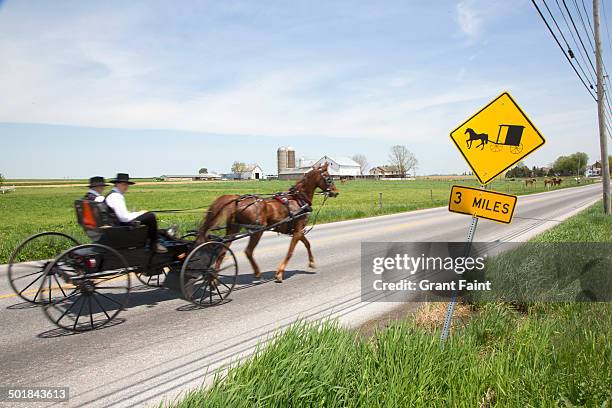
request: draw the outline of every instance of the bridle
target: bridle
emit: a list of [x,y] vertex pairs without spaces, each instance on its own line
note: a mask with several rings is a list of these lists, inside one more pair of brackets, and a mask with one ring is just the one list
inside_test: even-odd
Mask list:
[[321,172],[321,175],[323,179],[325,184],[325,188],[323,189],[323,193],[327,198],[332,191],[332,189],[334,186],[335,185],[332,177],[328,175],[328,176],[323,177]]

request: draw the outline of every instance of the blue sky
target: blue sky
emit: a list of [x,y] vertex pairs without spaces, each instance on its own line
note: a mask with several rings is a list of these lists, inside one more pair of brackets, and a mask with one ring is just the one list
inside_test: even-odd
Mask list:
[[390,145],[405,144],[419,159],[419,174],[466,172],[467,166],[450,142],[448,132],[502,91],[509,89],[549,142],[527,160],[527,164],[548,164],[559,155],[581,150],[589,153],[593,162],[598,154],[596,107],[557,48],[529,1],[337,1],[304,1],[284,2],[252,1],[146,2],[0,1],[0,155],[0,172],[9,177],[82,177],[126,171],[136,176],[194,172],[201,167],[227,172],[233,160],[259,163],[267,173],[274,173],[276,147],[292,145],[302,157],[366,155],[372,165],[386,164]]

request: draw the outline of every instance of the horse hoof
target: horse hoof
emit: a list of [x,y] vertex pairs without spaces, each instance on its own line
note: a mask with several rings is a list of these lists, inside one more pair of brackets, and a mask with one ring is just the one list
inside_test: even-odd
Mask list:
[[283,281],[283,276],[281,274],[277,274],[276,273],[275,278],[276,283],[282,283]]
[[316,265],[315,262],[310,262],[309,264],[309,268],[314,269],[316,269]]

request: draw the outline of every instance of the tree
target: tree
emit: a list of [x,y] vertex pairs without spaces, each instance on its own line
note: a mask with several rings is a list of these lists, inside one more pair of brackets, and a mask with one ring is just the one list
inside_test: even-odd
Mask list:
[[0,173],[0,186],[4,184],[5,180],[5,179],[2,173]]
[[206,168],[201,168],[198,173],[201,174],[208,174],[208,169]]
[[391,148],[389,155],[389,161],[391,165],[396,166],[401,177],[405,177],[411,170],[415,170],[417,165],[418,165],[418,161],[413,153],[408,150],[405,146],[401,145],[396,145]]
[[520,161],[506,173],[506,178],[516,178],[531,177],[531,173],[532,171],[521,161]]
[[568,156],[561,156],[557,158],[553,164],[553,169],[556,174],[563,175],[574,175],[579,174],[584,172],[588,163],[588,155],[583,152],[578,152]]
[[232,173],[240,173],[245,172],[247,167],[245,163],[241,162],[235,161],[232,165],[231,169]]
[[360,168],[360,174],[363,175],[365,174],[369,167],[369,164],[365,155],[361,154],[354,154],[356,155],[352,156],[352,160],[353,160],[359,164]]

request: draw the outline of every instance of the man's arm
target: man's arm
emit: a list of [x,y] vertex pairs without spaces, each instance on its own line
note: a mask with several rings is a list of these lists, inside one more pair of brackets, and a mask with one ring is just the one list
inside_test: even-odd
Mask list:
[[124,195],[117,193],[112,193],[106,198],[106,202],[109,207],[112,208],[120,222],[128,223],[132,221],[139,216],[145,213],[145,211],[135,212],[129,212],[126,205]]

